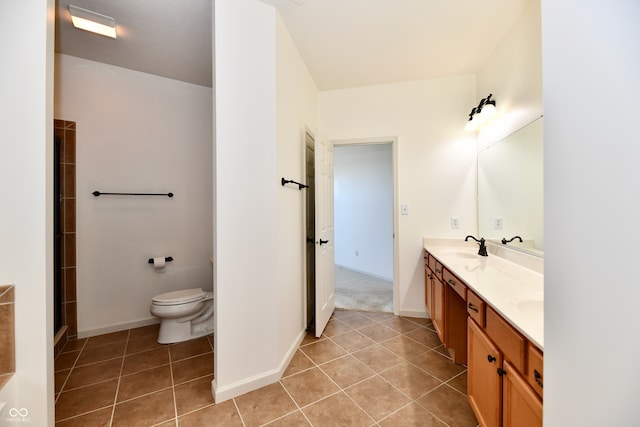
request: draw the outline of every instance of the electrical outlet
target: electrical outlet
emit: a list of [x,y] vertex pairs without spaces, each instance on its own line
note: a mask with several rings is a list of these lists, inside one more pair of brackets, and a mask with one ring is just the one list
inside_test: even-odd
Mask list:
[[460,225],[460,221],[459,217],[452,217],[450,218],[451,222],[451,229],[459,229]]
[[502,229],[503,227],[503,218],[501,217],[494,217],[494,229]]

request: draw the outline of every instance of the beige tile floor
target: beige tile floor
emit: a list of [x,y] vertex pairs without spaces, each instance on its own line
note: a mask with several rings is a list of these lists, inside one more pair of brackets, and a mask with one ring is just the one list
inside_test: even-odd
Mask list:
[[398,317],[391,314],[336,310],[321,339],[305,337],[281,380],[276,383],[216,405],[211,396],[214,350],[211,336],[169,346],[156,343],[157,325],[69,342],[55,361],[56,397],[56,426],[180,426],[390,426],[476,426],[477,422],[466,400],[466,367],[451,363],[428,320]]

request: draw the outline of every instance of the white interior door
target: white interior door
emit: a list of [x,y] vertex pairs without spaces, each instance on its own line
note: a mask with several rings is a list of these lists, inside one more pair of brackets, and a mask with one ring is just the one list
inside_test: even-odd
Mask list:
[[315,253],[316,271],[315,336],[320,337],[330,318],[335,308],[334,293],[334,186],[333,178],[334,170],[334,159],[333,144],[316,131],[314,148],[315,154],[314,160],[315,176],[315,239],[316,249]]

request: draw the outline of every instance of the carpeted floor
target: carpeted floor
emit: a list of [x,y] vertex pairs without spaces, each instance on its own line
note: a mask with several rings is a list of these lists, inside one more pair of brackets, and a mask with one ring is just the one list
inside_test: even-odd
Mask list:
[[392,282],[381,279],[342,267],[335,266],[335,304],[336,308],[355,310],[385,312],[393,312],[393,286]]

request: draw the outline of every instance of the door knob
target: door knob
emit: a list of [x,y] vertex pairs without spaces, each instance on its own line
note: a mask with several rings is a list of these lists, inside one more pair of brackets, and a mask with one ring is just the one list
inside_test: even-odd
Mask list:
[[325,240],[321,239],[319,241],[319,245],[321,245],[325,244],[329,242],[329,240]]

